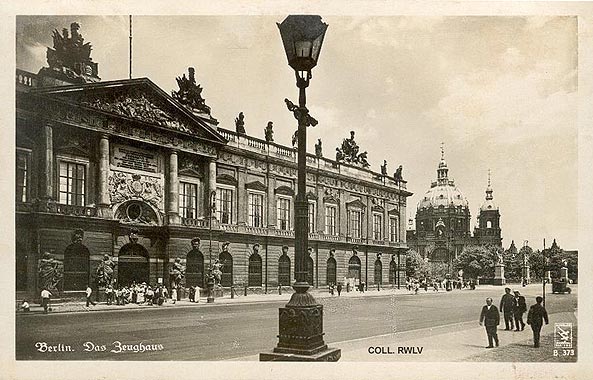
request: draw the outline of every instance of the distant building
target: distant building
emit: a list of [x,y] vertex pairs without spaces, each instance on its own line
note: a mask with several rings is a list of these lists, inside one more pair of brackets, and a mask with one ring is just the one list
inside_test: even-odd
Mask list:
[[465,246],[472,245],[489,245],[501,247],[502,243],[500,224],[500,214],[499,209],[494,202],[492,189],[489,175],[485,200],[479,211],[477,225],[474,230],[473,237],[470,231],[470,210],[468,201],[461,191],[455,184],[454,180],[449,177],[447,164],[444,157],[444,150],[441,151],[441,158],[437,170],[437,180],[431,183],[431,187],[417,205],[415,229],[410,219],[407,235],[408,246],[418,252],[431,263],[450,265],[455,258],[460,254]]
[[[297,172],[296,149],[219,127],[201,96],[201,87],[196,83],[193,69],[176,80],[180,88],[171,95],[146,78],[100,82],[97,65],[90,57],[90,48],[73,23],[71,35],[54,33],[54,48],[48,48],[48,66],[37,74],[16,70],[16,289],[24,294],[38,294],[39,288],[49,281],[61,291],[80,291],[96,283],[98,272],[113,267],[112,277],[117,286],[137,282],[169,284],[170,271],[178,258],[186,270],[182,285],[204,287],[205,274],[216,258],[223,262],[222,286],[250,287],[254,292],[289,285],[294,281],[294,201]],[[308,280],[315,287],[350,279],[369,283],[399,284],[405,273],[406,225],[406,181],[383,176],[364,167],[325,158],[319,153],[307,157],[307,189],[310,206]],[[191,240],[199,237],[202,243],[192,247]]]

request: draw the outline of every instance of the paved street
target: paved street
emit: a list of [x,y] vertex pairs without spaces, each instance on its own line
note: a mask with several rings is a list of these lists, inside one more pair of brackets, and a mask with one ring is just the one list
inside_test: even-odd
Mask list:
[[[253,360],[259,352],[272,349],[277,344],[278,322],[278,310],[286,301],[244,303],[201,304],[190,307],[149,308],[95,312],[16,315],[16,359],[110,360]],[[476,330],[479,312],[486,296],[493,296],[497,305],[504,288],[485,286],[473,291],[465,290],[446,293],[421,292],[417,295],[396,294],[386,291],[365,296],[331,297],[319,297],[318,301],[324,304],[324,328],[327,343],[342,348],[344,360],[369,361],[387,357],[368,354],[368,346],[393,345],[410,339],[423,340],[426,349],[443,345],[442,336],[454,340],[448,344],[457,345],[460,353],[471,346],[475,352],[482,353],[482,348],[487,342],[482,328]],[[577,299],[575,285],[572,295],[547,295],[547,308],[551,316],[550,326],[555,322],[573,322]],[[501,332],[501,344],[513,344],[520,356],[524,342],[532,337],[528,327],[521,333]],[[534,285],[521,289],[529,305],[534,304],[534,298],[541,290],[540,286]],[[142,352],[127,351],[125,346],[143,343]],[[35,347],[45,349],[44,342],[56,348],[58,352],[39,352]],[[444,356],[438,360],[456,360],[454,351],[449,350],[451,357]],[[494,352],[483,360],[500,360]],[[544,338],[542,347],[551,346],[551,339]],[[551,333],[554,328],[549,326],[544,329],[543,335]],[[506,357],[502,360],[520,360]],[[482,360],[479,356],[469,360]]]

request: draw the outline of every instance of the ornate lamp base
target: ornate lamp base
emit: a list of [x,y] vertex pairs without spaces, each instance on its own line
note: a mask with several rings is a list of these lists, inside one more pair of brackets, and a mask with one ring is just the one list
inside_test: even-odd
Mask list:
[[307,292],[309,285],[305,283],[296,283],[293,287],[296,292],[292,295],[291,299],[285,307],[279,309],[279,340],[278,344],[271,353],[260,353],[260,361],[338,361],[341,356],[341,350],[336,348],[328,348],[323,339],[323,306],[317,303],[312,295]]

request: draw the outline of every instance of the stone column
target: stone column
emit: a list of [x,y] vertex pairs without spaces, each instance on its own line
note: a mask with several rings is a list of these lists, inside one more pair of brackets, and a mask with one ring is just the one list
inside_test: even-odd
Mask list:
[[247,203],[248,201],[247,196],[247,192],[245,186],[247,174],[245,168],[238,168],[238,177],[237,200],[237,223],[241,225],[245,225],[247,221]]
[[178,224],[180,223],[179,208],[179,191],[178,168],[178,156],[176,151],[171,151],[169,157],[169,161],[168,192],[168,208],[167,206],[168,223],[169,225]]
[[98,198],[97,202],[98,206],[97,212],[99,217],[108,218],[112,217],[112,211],[110,207],[109,182],[109,137],[106,135],[101,135],[99,142],[98,179],[97,183],[98,193]]
[[43,149],[43,158],[42,169],[44,173],[41,182],[41,198],[46,201],[49,201],[53,199],[53,185],[54,169],[53,146],[53,128],[49,125],[44,125],[42,129],[43,137],[42,135]]

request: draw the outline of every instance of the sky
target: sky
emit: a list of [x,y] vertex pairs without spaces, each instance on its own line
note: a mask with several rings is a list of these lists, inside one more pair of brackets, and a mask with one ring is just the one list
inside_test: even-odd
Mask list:
[[[495,202],[500,208],[503,246],[508,247],[513,239],[519,248],[525,239],[536,249],[555,238],[562,248],[577,249],[578,230],[577,217],[578,173],[577,168],[578,46],[576,17],[566,16],[466,16],[444,17],[405,16],[359,17],[322,17],[329,26],[307,95],[307,107],[320,124],[308,130],[308,150],[313,152],[314,143],[321,137],[326,157],[335,158],[335,150],[353,129],[362,152],[367,150],[371,169],[378,172],[385,158],[390,175],[400,164],[413,196],[408,199],[408,217],[414,216],[417,203],[435,180],[442,141],[450,176],[469,201],[473,228],[484,197],[490,168]],[[195,66],[197,82],[204,88],[202,93],[220,127],[234,130],[234,118],[243,111],[247,134],[262,138],[267,121],[274,121],[275,141],[289,146],[297,122],[284,105],[284,98],[299,100],[292,70],[288,67],[276,23],[282,21],[284,16],[133,16],[133,77],[147,77],[168,93],[177,88],[175,78]],[[52,45],[51,30],[67,27],[75,21],[81,25],[80,34],[93,46],[92,59],[99,64],[99,75],[104,81],[128,78],[129,16],[18,16],[16,26],[16,67],[36,73],[46,64],[46,48]]]

